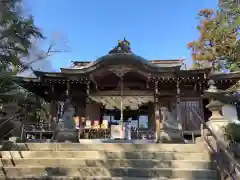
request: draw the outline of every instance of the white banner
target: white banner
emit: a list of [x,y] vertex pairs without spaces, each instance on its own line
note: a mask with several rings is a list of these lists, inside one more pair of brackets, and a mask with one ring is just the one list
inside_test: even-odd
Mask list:
[[123,131],[124,133],[124,130],[121,125],[111,125],[111,138],[114,139],[122,139],[124,136]]

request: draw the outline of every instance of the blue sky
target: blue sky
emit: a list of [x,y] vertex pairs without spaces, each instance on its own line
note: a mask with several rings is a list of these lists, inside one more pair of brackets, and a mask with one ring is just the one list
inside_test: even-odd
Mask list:
[[[216,8],[218,0],[127,0],[44,0],[28,0],[27,4],[29,9],[34,16],[36,23],[42,30],[46,36],[51,37],[56,33],[59,46],[69,49],[69,53],[64,53],[56,54],[50,58],[53,67],[56,71],[61,67],[66,67],[70,65],[72,60],[94,60],[98,57],[104,55],[113,47],[117,44],[117,40],[122,39],[125,37],[131,42],[131,47],[133,52],[149,60],[183,58],[189,66],[192,62],[189,50],[186,48],[186,44],[192,40],[198,38],[198,33],[196,29],[197,21],[196,17],[199,10],[203,8]],[[67,40],[67,46],[63,45],[65,40]]]

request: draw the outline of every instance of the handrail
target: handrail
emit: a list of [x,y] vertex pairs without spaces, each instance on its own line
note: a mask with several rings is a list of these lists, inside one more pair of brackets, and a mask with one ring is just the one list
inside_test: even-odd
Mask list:
[[[192,116],[193,113],[190,109],[191,114],[192,112],[190,120],[193,124],[196,129],[199,129],[200,128],[193,119],[192,117],[193,115]],[[191,130],[187,131],[190,132],[192,137],[192,143],[195,143],[195,136],[194,132],[196,131]],[[188,106],[189,109],[193,108],[189,106]],[[199,116],[199,115],[198,114],[198,116]],[[186,131],[185,130],[185,132],[186,132]]]
[[[237,173],[236,171],[240,172],[240,165],[234,158],[227,148],[226,146],[216,135],[209,127],[203,119],[197,112],[196,110],[191,107],[189,107],[190,111],[195,114],[195,115],[201,122],[204,130],[205,128],[211,136],[214,138],[217,146],[217,149],[215,149],[209,140],[207,134],[205,137],[205,133],[202,133],[202,135],[203,139],[215,154],[216,155],[216,159],[213,161],[216,163],[217,167],[220,172],[222,177],[224,180],[230,178],[233,180],[240,179],[240,177],[237,177]],[[220,162],[226,160],[228,162]],[[229,165],[231,167],[226,167]],[[226,159],[223,158],[226,157]]]
[[[0,128],[5,124],[10,121],[11,121],[15,118],[20,116],[20,113],[18,113],[13,116],[4,121],[0,124]],[[9,131],[2,137],[0,137],[0,142],[2,140],[7,136],[13,132],[17,129],[19,129],[19,127],[16,127],[14,128]]]
[[6,123],[10,121],[20,115],[20,113],[16,114],[12,117],[4,121],[0,124],[0,128]]
[[0,140],[2,140],[7,136],[16,130],[20,128],[21,127],[16,127],[11,130],[6,134],[2,137],[1,138]]
[[[191,123],[192,122],[196,129],[198,129],[199,128],[195,121],[194,122],[193,118],[190,118]],[[189,106],[188,108],[190,109],[190,112],[194,114],[191,110],[191,109],[195,111],[197,110],[193,109],[193,108]],[[199,119],[200,118],[202,117],[196,112],[196,113]],[[204,121],[200,119],[201,123],[205,122]],[[192,114],[192,116],[193,116],[193,115]]]

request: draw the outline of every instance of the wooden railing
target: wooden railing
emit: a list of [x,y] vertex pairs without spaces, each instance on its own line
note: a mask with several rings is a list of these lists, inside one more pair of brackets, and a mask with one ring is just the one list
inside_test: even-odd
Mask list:
[[216,135],[209,127],[199,114],[197,112],[195,109],[190,107],[189,110],[193,113],[197,120],[201,121],[201,134],[204,141],[208,146],[210,150],[212,153],[212,160],[215,164],[222,180],[239,180],[240,178],[240,165],[234,158],[232,154],[228,149],[227,145],[226,144],[223,140],[216,136]]

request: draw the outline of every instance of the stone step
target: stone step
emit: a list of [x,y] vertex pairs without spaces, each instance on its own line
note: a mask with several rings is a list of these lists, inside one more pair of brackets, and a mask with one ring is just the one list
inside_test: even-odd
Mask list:
[[190,161],[180,160],[164,161],[152,160],[154,159],[147,160],[149,159],[143,160],[124,160],[120,159],[108,160],[86,160],[74,158],[65,158],[63,159],[2,159],[1,162],[4,167],[8,166],[35,167],[33,166],[50,167],[62,166],[67,167],[96,167],[117,168],[125,167],[140,168],[170,168],[203,169],[212,169],[213,167],[212,162],[208,161]]
[[161,177],[157,178],[147,178],[135,177],[137,178],[131,177],[133,178],[125,177],[90,177],[79,177],[59,176],[48,176],[36,177],[32,176],[30,177],[24,176],[26,177],[9,178],[9,177],[7,178],[3,176],[0,176],[1,179],[14,180],[217,180],[215,179],[197,179],[193,177],[194,178],[170,178],[172,179],[168,178]]
[[88,160],[109,159],[146,159],[167,160],[210,160],[211,158],[210,154],[206,153],[196,153],[174,152],[150,152],[142,151],[122,152],[124,151],[119,152],[115,152],[95,151],[1,151],[1,158],[5,159],[26,158],[36,158],[40,159],[42,158],[46,159],[47,158],[80,158]]
[[91,144],[69,143],[20,143],[16,144],[10,143],[5,143],[2,149],[7,150],[15,150],[22,151],[20,150],[31,151],[111,151],[137,151],[152,151],[157,152],[155,151],[172,152],[202,152],[206,149],[203,146],[195,144],[116,144],[112,143],[102,144]]
[[61,167],[51,167],[47,168],[41,167],[4,167],[3,170],[5,175],[9,177],[37,176],[41,177],[42,176],[68,176],[91,177],[105,176],[110,177],[136,177],[149,178],[153,177],[176,178],[209,179],[216,179],[217,175],[216,171],[207,169],[195,170],[197,169],[182,169],[160,168],[109,168],[101,167],[103,168],[97,167],[69,167],[65,168]]

